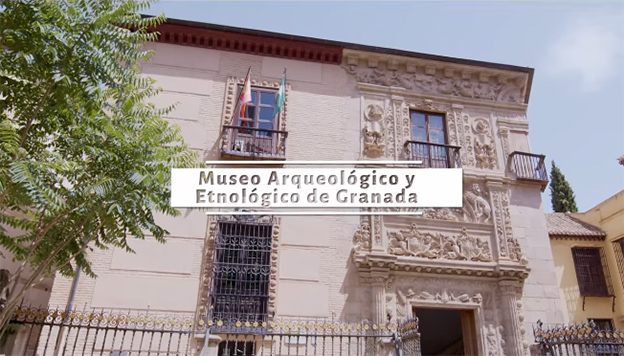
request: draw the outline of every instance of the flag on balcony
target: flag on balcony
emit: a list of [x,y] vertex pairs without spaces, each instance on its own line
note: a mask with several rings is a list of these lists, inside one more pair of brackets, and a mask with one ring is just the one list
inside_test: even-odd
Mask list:
[[243,86],[239,99],[240,105],[240,117],[246,117],[246,107],[248,103],[252,102],[251,86],[250,79],[251,69],[250,67],[244,83]]
[[274,117],[278,115],[282,112],[284,103],[285,101],[285,87],[286,69],[284,69],[284,72],[282,77],[280,86],[276,96],[276,100],[274,108]]

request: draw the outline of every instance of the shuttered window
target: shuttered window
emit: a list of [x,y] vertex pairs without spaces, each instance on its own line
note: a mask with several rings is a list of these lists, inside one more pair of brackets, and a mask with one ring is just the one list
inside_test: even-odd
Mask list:
[[581,296],[600,297],[607,297],[612,295],[606,278],[605,267],[603,263],[602,248],[573,248],[572,251],[576,272],[580,294]]

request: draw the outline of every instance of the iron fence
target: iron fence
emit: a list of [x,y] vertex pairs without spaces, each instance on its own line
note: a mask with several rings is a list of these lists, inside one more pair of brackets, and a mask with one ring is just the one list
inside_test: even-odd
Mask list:
[[534,328],[534,336],[540,356],[578,355],[613,356],[620,356],[624,355],[624,331],[612,330],[604,330],[598,327],[594,321],[582,324],[561,325],[550,327],[545,327],[540,320]]
[[348,323],[323,320],[276,319],[268,322],[248,321],[229,321],[215,320],[195,322],[192,315],[161,315],[132,312],[86,312],[45,309],[19,308],[11,320],[12,335],[1,345],[0,354],[15,356],[81,355],[122,356],[140,355],[161,356],[167,355],[204,356],[203,349],[208,348],[217,352],[209,354],[218,356],[251,355],[318,355],[359,356],[395,355],[420,356],[420,340],[417,320],[413,319],[399,324]]

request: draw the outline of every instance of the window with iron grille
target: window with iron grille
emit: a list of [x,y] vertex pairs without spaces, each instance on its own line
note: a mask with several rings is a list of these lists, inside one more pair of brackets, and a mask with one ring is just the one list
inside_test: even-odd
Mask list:
[[622,238],[618,240],[613,242],[613,247],[620,276],[620,279],[623,286],[624,286],[624,238]]
[[589,320],[594,322],[596,328],[601,331],[610,331],[614,330],[614,326],[613,321],[612,319],[591,319]]
[[237,340],[233,341],[224,341],[219,344],[217,355],[220,356],[251,356],[255,355],[255,343],[247,341],[239,341]]
[[608,274],[608,267],[605,260],[603,248],[572,248],[573,259],[574,261],[579,289],[581,296],[596,297],[609,297],[613,295]]
[[246,221],[220,221],[218,225],[214,255],[211,297],[211,316],[213,320],[220,320],[225,323],[239,321],[260,322],[267,321],[270,275],[270,265],[272,246],[272,234],[273,226],[269,223],[258,223]]

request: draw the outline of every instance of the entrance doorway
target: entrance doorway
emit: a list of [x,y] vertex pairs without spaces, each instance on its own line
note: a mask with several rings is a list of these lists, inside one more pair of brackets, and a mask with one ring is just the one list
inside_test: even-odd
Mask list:
[[477,340],[476,335],[476,322],[473,310],[448,309],[434,308],[414,308],[414,315],[418,317],[421,342],[422,356],[478,356]]

